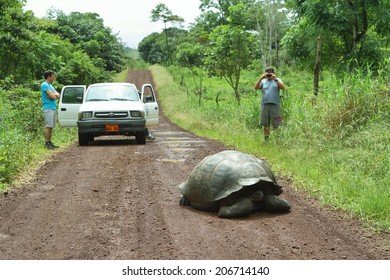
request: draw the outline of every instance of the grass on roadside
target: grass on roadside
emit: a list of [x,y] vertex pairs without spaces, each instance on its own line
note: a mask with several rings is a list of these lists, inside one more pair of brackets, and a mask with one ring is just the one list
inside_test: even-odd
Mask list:
[[[7,90],[0,89],[0,186],[0,191],[4,190],[16,182],[23,172],[27,170],[37,162],[50,155],[54,151],[49,151],[45,148],[43,135],[44,125],[43,115],[41,107],[40,93],[24,87],[20,86]],[[76,131],[62,128],[58,126],[54,129],[53,136],[53,142],[62,147],[66,146],[70,142],[75,140]]]

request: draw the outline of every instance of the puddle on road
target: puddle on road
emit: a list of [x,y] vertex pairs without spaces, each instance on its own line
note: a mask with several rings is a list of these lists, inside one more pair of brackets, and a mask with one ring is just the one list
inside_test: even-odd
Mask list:
[[155,159],[159,162],[172,163],[181,163],[185,162],[188,157],[198,149],[197,147],[202,146],[206,141],[202,139],[188,137],[185,133],[181,132],[164,131],[158,132],[156,131],[154,134],[161,137],[158,142],[161,145],[165,146],[172,154],[172,158],[166,157],[168,158]]
[[194,148],[184,148],[178,147],[180,148],[172,148],[171,150],[175,152],[187,152],[197,150]]
[[194,140],[174,140],[166,141],[162,140],[164,141],[160,141],[160,143],[165,144],[173,144],[171,143],[175,144],[177,143],[182,144],[186,144],[190,143],[188,144],[197,143],[204,143],[204,141]]
[[193,138],[185,137],[167,137],[166,140],[168,141],[175,140],[173,141],[178,140],[184,140],[182,141],[189,140],[193,140]]
[[185,133],[181,132],[165,131],[153,131],[153,134],[158,135],[182,135]]
[[181,148],[181,147],[189,149],[188,147],[191,147],[195,145],[192,145],[188,143],[189,144],[173,143],[169,143],[171,144],[166,144],[164,145],[172,149],[173,148]]
[[182,163],[186,160],[184,159],[156,159],[156,161],[160,162],[175,163]]

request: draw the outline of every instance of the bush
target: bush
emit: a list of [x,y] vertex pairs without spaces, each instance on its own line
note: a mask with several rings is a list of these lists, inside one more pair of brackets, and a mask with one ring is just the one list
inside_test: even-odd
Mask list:
[[[8,89],[0,88],[0,191],[8,185],[13,183],[19,172],[29,165],[43,147],[43,132],[44,122],[41,103],[41,96],[40,92],[34,91],[28,87],[17,86],[13,87],[6,81],[0,81],[0,85]],[[76,131],[72,129],[65,129],[57,128],[55,134],[55,138],[59,140],[58,142],[68,142],[74,140],[76,135]]]
[[1,137],[0,144],[0,189],[2,184],[9,183],[18,171],[21,166],[26,166],[31,158],[31,153],[32,147],[39,137],[38,136],[43,126],[43,120],[40,101],[40,94],[23,87],[15,87],[8,90],[0,90],[0,117],[1,121],[0,132]]

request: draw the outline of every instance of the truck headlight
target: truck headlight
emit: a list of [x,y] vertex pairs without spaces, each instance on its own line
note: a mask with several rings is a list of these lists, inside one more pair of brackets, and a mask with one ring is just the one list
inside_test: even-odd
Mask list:
[[78,115],[78,119],[80,120],[85,119],[92,118],[93,113],[90,111],[86,111],[88,112],[79,112]]
[[130,111],[130,113],[131,117],[140,118],[144,118],[145,114],[143,111]]

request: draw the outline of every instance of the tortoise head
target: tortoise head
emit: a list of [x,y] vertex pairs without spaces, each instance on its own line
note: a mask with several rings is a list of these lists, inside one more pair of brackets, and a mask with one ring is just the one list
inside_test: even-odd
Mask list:
[[249,195],[249,199],[254,202],[259,202],[263,200],[264,196],[264,195],[263,191],[259,190],[257,190],[253,192]]

